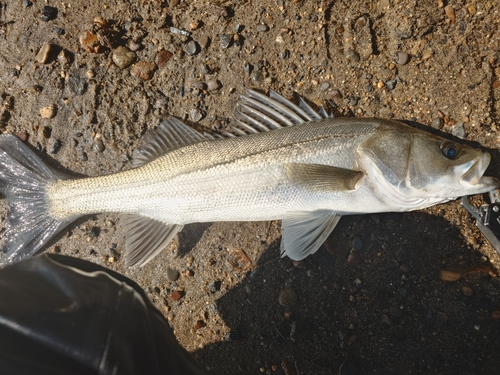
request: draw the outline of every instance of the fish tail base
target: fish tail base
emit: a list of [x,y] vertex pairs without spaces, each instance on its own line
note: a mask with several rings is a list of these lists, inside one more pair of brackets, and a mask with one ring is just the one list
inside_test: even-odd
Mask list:
[[49,203],[46,194],[46,188],[48,184],[61,178],[66,178],[63,174],[53,169],[43,161],[26,145],[19,139],[13,135],[0,135],[0,194],[6,198],[8,209],[8,213],[4,232],[2,236],[3,247],[0,253],[0,265],[12,263],[32,255],[47,243],[52,237],[76,218],[62,220],[51,217],[49,213]]

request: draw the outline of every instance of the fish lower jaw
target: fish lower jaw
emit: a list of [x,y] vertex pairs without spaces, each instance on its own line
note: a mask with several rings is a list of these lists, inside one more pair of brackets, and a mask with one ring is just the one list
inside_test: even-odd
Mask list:
[[481,194],[489,192],[499,188],[500,186],[500,181],[493,177],[483,176],[474,184],[464,181],[460,184],[463,186],[462,193],[458,196]]

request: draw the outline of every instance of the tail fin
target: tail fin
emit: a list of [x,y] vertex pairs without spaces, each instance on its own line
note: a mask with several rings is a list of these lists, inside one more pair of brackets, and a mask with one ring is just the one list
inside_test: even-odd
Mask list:
[[47,184],[55,180],[68,178],[65,175],[53,169],[47,165],[26,145],[14,135],[0,135],[0,194],[4,195],[7,201],[8,209],[8,216],[3,237],[3,246],[0,256],[0,265],[11,263],[32,255],[48,242],[59,231],[75,219],[59,220],[52,218],[48,212],[48,203],[45,192]]

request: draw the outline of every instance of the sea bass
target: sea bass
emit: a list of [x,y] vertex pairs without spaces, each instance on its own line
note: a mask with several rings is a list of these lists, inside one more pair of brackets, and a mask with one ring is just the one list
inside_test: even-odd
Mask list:
[[295,260],[300,260],[317,251],[335,227],[342,215],[388,212],[402,212],[420,209],[467,195],[483,193],[496,189],[500,183],[497,179],[483,176],[491,156],[479,149],[456,143],[396,121],[372,118],[330,118],[323,108],[317,112],[301,99],[299,106],[272,91],[269,96],[248,89],[246,97],[242,96],[232,134],[227,132],[220,138],[200,134],[175,118],[164,120],[158,128],[147,133],[142,146],[134,154],[133,169],[111,175],[75,179],[48,166],[26,145],[13,135],[0,135],[0,191],[6,198],[9,212],[5,230],[2,264],[13,262],[33,254],[65,226],[83,215],[107,212],[120,212],[126,235],[126,250],[125,261],[127,265],[144,265],[166,246],[185,224],[197,222],[282,220],[281,253]]

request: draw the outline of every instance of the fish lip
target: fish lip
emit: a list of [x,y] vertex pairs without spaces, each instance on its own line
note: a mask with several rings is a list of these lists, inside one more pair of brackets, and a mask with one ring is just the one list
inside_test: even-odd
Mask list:
[[482,177],[488,167],[491,160],[491,156],[488,152],[484,152],[479,156],[478,156],[472,165],[464,172],[462,176],[462,180],[472,185],[477,185],[485,182],[491,178],[487,177]]

